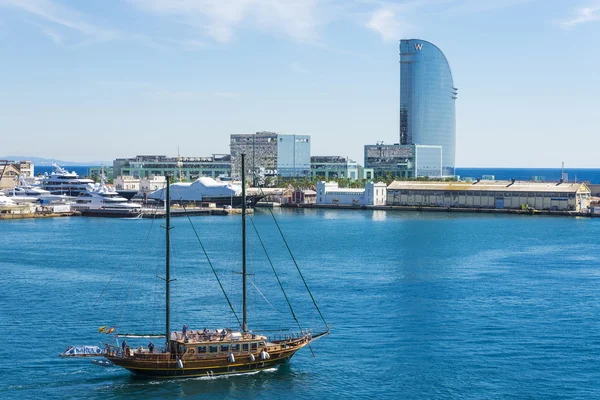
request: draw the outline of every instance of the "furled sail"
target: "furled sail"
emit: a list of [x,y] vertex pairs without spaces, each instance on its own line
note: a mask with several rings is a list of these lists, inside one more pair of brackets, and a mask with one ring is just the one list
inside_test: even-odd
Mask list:
[[58,356],[63,357],[88,357],[103,356],[103,351],[97,346],[71,346]]

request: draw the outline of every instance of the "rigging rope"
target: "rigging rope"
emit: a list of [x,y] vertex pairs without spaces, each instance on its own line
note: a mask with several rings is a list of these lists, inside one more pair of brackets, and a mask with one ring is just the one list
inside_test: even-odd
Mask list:
[[254,222],[253,217],[249,217],[255,232],[262,247],[273,272],[289,307],[292,315],[298,326],[300,330],[303,330],[296,316],[288,297],[284,289],[281,281],[277,273],[269,255],[260,235],[258,231]]
[[[299,328],[302,334],[302,327],[297,318],[293,310],[292,306],[276,271],[270,257],[259,233],[254,223],[253,217],[250,216],[249,218],[263,249],[275,276],[290,309],[291,313]],[[308,346],[314,358],[315,356],[314,352],[312,347],[309,342]]]
[[[312,299],[313,303],[321,318],[328,330],[329,330],[329,326],[326,321],[316,302],[316,301],[309,288],[307,283],[289,246],[275,216],[271,207],[267,207],[277,227],[285,245],[303,282],[307,291]],[[261,191],[264,195],[264,193],[261,187]]]
[[252,285],[253,285],[256,290],[270,306],[277,312],[279,312],[268,300],[260,290],[254,282],[250,279],[248,279]]
[[237,314],[234,309],[232,304],[221,282],[211,261],[205,248],[189,215],[185,206],[182,206],[184,210],[185,214],[188,219],[196,237],[208,262],[217,281],[228,303],[231,310],[241,328],[242,325]]

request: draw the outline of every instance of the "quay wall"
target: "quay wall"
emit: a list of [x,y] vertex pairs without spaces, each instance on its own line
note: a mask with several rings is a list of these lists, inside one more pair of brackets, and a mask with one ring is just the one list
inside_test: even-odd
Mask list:
[[504,209],[488,208],[472,208],[450,207],[426,206],[397,206],[399,205],[374,206],[362,205],[364,206],[325,204],[282,204],[281,207],[288,208],[301,208],[359,210],[376,210],[399,211],[416,211],[439,212],[483,213],[496,214],[544,215],[557,216],[586,217],[600,217],[600,213],[594,213],[573,211],[533,210]]

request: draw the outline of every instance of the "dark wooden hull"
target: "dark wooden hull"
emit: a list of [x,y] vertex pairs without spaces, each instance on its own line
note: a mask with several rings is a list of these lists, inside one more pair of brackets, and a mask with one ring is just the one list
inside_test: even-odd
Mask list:
[[257,355],[253,363],[248,357],[240,357],[240,361],[230,362],[227,358],[223,358],[208,360],[183,360],[183,368],[178,368],[176,359],[172,359],[161,361],[145,361],[129,358],[122,358],[119,356],[106,356],[113,364],[128,370],[132,373],[137,376],[153,378],[177,378],[207,376],[248,373],[276,367],[281,364],[288,362],[298,349],[293,350],[271,355],[271,359],[263,360]]

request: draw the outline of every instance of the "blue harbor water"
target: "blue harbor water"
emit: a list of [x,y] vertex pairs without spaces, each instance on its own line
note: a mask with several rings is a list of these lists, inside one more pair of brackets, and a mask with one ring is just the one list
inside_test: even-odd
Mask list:
[[[122,369],[100,367],[84,359],[61,360],[56,356],[70,345],[97,344],[110,338],[97,332],[100,325],[115,326],[119,332],[160,332],[164,329],[163,312],[163,267],[163,221],[85,218],[81,217],[0,222],[0,327],[2,335],[0,399],[61,399],[70,398],[111,399],[218,398],[329,399],[333,398],[448,399],[588,399],[600,397],[600,219],[447,213],[323,210],[276,210],[280,224],[317,301],[331,326],[331,335],[314,343],[312,352],[306,348],[280,369],[239,376],[158,380],[135,378]],[[175,218],[173,233],[173,326],[179,330],[185,322],[192,329],[233,327],[237,325],[185,218]],[[249,285],[249,325],[253,330],[296,327],[255,235],[249,237],[251,281]],[[239,217],[192,217],[193,222],[238,312],[240,308]],[[254,220],[283,281],[302,327],[324,328],[268,214],[259,210]]]

